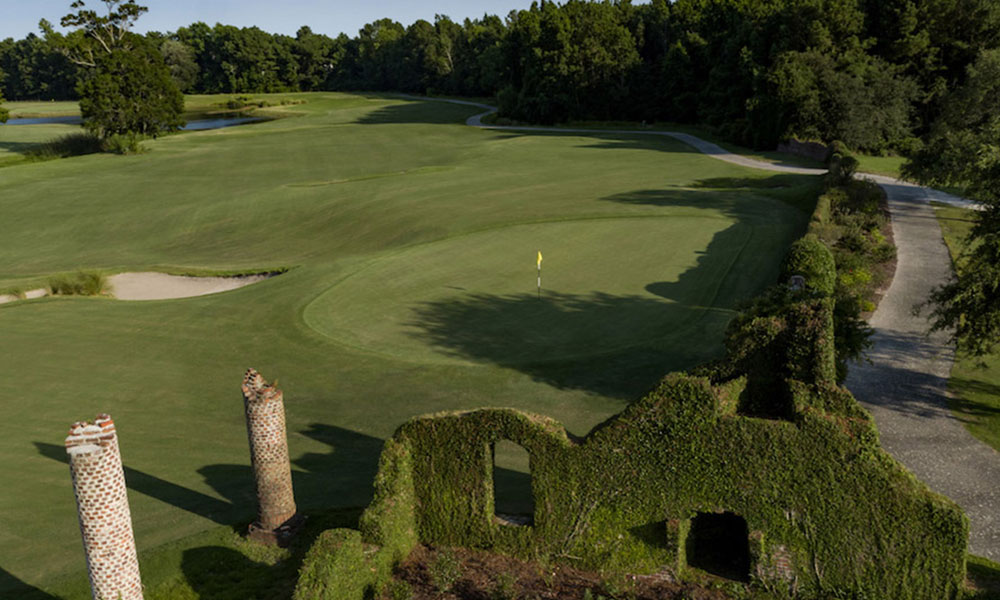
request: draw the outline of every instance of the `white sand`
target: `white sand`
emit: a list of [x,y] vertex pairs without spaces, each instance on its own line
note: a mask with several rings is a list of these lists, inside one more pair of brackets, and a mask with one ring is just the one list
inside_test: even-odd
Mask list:
[[267,279],[268,275],[260,275],[233,277],[199,277],[177,276],[154,272],[137,272],[135,273],[122,273],[109,277],[109,282],[113,296],[120,300],[155,300],[183,298],[207,295],[237,289]]
[[[270,277],[269,275],[259,275],[228,277],[200,277],[178,276],[154,272],[119,273],[108,278],[112,294],[116,299],[129,301],[175,299],[207,295],[236,289],[259,282]],[[26,292],[26,299],[43,297],[49,292],[45,289],[37,289]],[[15,301],[17,297],[0,295],[0,304]]]

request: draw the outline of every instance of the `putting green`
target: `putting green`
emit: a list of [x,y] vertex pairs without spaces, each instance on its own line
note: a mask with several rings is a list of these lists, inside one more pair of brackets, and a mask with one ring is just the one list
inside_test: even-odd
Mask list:
[[[662,345],[683,340],[686,331],[710,310],[723,280],[754,228],[704,210],[705,216],[593,219],[512,226],[447,239],[380,256],[327,291],[307,307],[304,318],[312,328],[348,346],[413,362],[488,361],[507,365],[586,358],[637,346]],[[729,241],[715,252],[707,265],[702,252],[724,230]],[[543,251],[543,292],[539,298],[536,288],[536,248]]]

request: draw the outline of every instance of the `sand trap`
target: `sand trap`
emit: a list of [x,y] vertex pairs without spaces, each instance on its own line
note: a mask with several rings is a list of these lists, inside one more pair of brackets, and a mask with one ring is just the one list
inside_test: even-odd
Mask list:
[[[228,277],[196,277],[171,275],[155,272],[119,273],[108,278],[113,298],[130,301],[176,299],[207,295],[241,288],[266,279],[274,275],[268,274]],[[47,289],[37,289],[25,292],[25,299],[39,298],[48,295]],[[0,295],[0,304],[18,300],[15,296]]]
[[270,275],[257,275],[233,277],[200,277],[178,276],[154,272],[138,272],[136,273],[123,273],[108,277],[112,293],[118,300],[151,300],[174,299],[207,295],[236,289],[259,282],[270,277]]

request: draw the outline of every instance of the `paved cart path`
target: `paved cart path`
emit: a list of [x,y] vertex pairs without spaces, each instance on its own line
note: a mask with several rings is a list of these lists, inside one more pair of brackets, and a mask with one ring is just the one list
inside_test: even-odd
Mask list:
[[[913,307],[928,298],[931,288],[953,277],[952,263],[930,200],[971,208],[975,206],[968,201],[937,191],[886,177],[865,175],[886,190],[899,257],[894,280],[870,322],[875,331],[869,362],[853,364],[846,384],[858,400],[871,411],[880,431],[883,447],[931,488],[951,498],[965,510],[970,520],[970,552],[1000,562],[1000,453],[974,438],[948,408],[947,384],[955,356],[946,334],[927,335],[929,325],[925,316],[914,315]],[[659,131],[575,129],[484,125],[481,118],[497,110],[491,106],[472,102],[449,101],[482,108],[487,112],[468,118],[467,126],[501,130],[624,135],[655,135],[675,138],[714,158],[750,168],[789,173],[822,174],[826,171],[771,163],[734,154],[717,145],[683,133]]]

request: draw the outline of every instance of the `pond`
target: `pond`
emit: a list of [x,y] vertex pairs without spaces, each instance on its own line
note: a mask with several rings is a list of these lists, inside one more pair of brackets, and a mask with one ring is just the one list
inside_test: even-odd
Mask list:
[[[239,118],[220,118],[191,120],[181,129],[185,131],[196,131],[216,129],[260,121],[264,119],[247,117]],[[82,118],[78,116],[58,116],[56,117],[32,118],[14,118],[7,121],[6,125],[20,126],[25,125],[58,124],[82,124]]]

